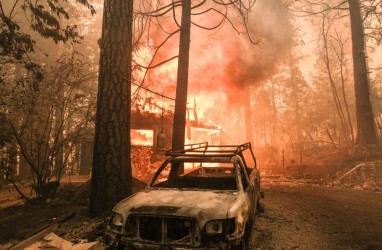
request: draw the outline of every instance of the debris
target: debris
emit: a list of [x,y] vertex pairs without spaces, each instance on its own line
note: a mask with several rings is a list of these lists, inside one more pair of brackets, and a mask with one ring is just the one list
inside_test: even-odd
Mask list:
[[377,186],[376,182],[373,180],[368,180],[364,182],[362,186],[363,189],[366,190],[375,190]]
[[66,221],[71,219],[72,218],[76,215],[76,212],[72,212],[66,215],[60,219],[59,220],[58,222],[61,223],[66,222]]
[[342,185],[359,189],[369,190],[374,191],[378,191],[382,190],[382,161],[375,161],[371,162],[365,162],[358,164],[344,174],[343,174],[332,183],[335,185]]
[[53,229],[52,225],[51,227],[47,227],[39,231],[30,237],[21,242],[14,246],[9,249],[10,250],[18,250],[25,249],[36,241],[40,239],[50,233]]
[[51,232],[42,239],[38,241],[35,242],[29,246],[24,248],[26,250],[30,250],[51,249],[55,249],[76,250],[97,250],[106,249],[99,243],[101,242],[95,242],[85,243],[73,244],[70,242],[56,235],[55,233]]

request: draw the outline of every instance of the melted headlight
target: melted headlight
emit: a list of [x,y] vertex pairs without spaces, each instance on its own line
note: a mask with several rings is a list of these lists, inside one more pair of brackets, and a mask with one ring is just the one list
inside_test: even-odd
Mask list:
[[117,213],[113,213],[110,220],[109,225],[112,230],[114,230],[121,231],[122,229],[124,220],[122,215]]

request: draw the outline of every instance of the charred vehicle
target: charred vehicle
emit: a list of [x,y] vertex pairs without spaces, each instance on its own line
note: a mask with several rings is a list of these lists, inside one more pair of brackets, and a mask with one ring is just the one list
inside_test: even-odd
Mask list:
[[260,198],[260,179],[254,155],[250,143],[231,146],[209,146],[206,142],[197,144],[186,145],[184,150],[168,151],[164,154],[169,157],[160,167],[154,175],[146,189],[125,199],[115,206],[108,225],[108,230],[115,235],[119,242],[129,249],[247,249],[250,232]]

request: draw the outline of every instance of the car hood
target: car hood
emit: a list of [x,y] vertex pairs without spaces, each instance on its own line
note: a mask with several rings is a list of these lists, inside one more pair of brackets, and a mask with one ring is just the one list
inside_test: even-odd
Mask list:
[[116,207],[112,210],[117,213],[122,214],[125,218],[131,214],[138,214],[164,216],[177,216],[197,218],[202,225],[209,220],[220,219],[226,219],[228,211],[235,201],[237,192],[229,191],[192,190],[166,189],[146,189],[131,196],[125,199],[115,206]]

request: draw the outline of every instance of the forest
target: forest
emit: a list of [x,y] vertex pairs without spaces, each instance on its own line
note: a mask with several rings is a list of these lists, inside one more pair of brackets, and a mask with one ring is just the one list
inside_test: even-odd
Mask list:
[[[382,22],[382,3],[374,0],[175,0],[171,1],[119,0],[0,0],[0,186],[13,187],[24,203],[32,203],[36,200],[46,202],[54,199],[63,180],[80,175],[89,176],[89,216],[104,217],[116,203],[132,193],[136,182],[146,182],[151,172],[163,158],[163,150],[182,148],[184,144],[206,141],[212,144],[226,145],[252,142],[262,175],[293,176],[315,178],[321,181],[332,182],[360,164],[380,161],[382,157],[381,143],[382,133]],[[381,179],[373,179],[373,186],[382,189]],[[159,135],[166,139],[159,145]]]

